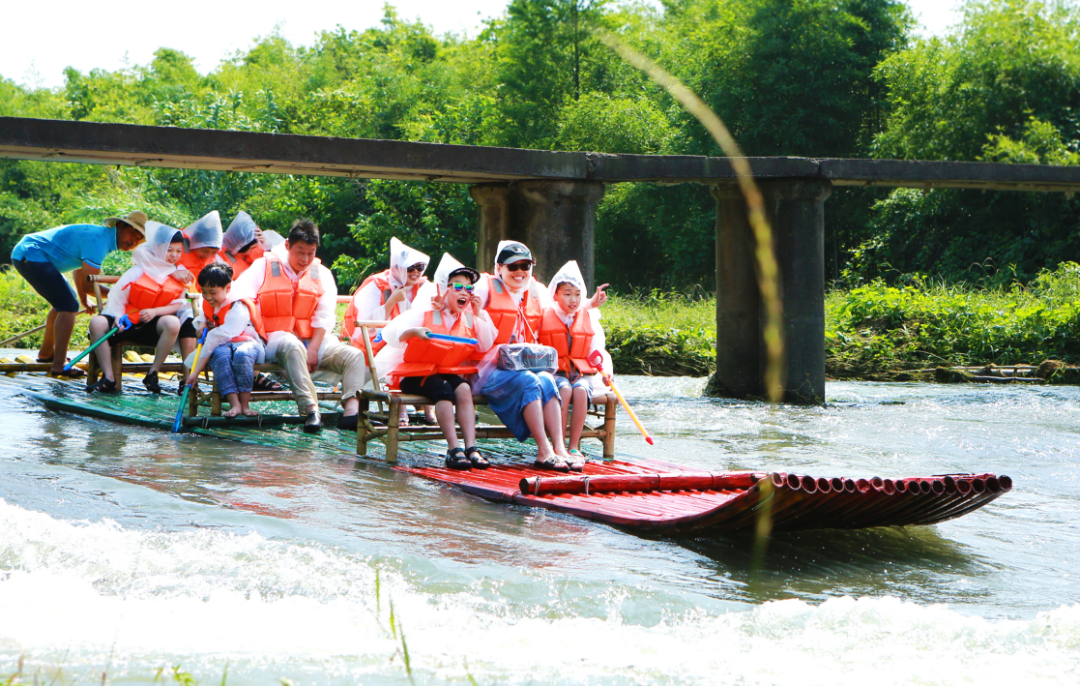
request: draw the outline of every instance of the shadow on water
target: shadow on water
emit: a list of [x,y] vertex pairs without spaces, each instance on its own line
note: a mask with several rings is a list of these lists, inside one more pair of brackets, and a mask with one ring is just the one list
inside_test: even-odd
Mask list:
[[973,602],[986,598],[985,588],[958,589],[949,584],[949,579],[977,577],[992,573],[992,566],[982,561],[964,544],[942,538],[933,527],[880,527],[855,531],[837,529],[773,533],[768,542],[764,565],[757,570],[753,554],[754,540],[751,535],[677,540],[673,542],[701,556],[699,563],[711,579],[723,582],[727,593],[737,586],[739,598],[752,602],[796,598],[815,602],[842,595],[896,596],[919,602]]

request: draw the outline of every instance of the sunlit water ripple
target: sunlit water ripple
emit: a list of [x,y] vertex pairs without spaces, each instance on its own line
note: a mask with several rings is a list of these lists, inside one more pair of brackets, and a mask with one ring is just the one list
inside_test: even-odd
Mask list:
[[897,476],[988,470],[1013,476],[1015,489],[983,510],[934,527],[778,534],[770,541],[766,569],[753,575],[748,540],[650,541],[564,515],[487,503],[449,488],[342,457],[264,448],[56,415],[0,386],[0,598],[0,684],[23,664],[23,680],[62,683],[108,680],[147,683],[177,665],[203,683],[230,683],[408,683],[401,630],[416,683],[494,683],[981,684],[1080,683],[1080,539],[1076,515],[1080,485],[1080,388],[831,383],[825,408],[778,407],[700,398],[703,379],[622,378],[622,386],[659,442],[650,448],[620,419],[619,452],[717,469],[772,469],[828,476]]

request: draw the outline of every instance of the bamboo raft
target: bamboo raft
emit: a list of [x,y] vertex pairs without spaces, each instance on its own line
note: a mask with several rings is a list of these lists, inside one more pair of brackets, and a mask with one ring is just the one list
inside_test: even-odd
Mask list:
[[[441,467],[444,445],[429,428],[400,427],[400,463],[387,460],[386,448],[372,441],[366,457],[358,456],[356,434],[328,428],[315,436],[301,433],[302,416],[281,414],[280,401],[256,400],[252,406],[264,414],[257,418],[229,418],[209,415],[185,417],[188,434],[327,455],[346,455],[451,486],[488,501],[546,509],[608,524],[641,535],[672,537],[726,535],[758,530],[764,517],[775,531],[817,528],[857,528],[893,525],[925,525],[953,519],[984,506],[1013,488],[1010,477],[991,474],[955,474],[888,479],[877,478],[819,477],[773,472],[710,472],[656,460],[603,459],[606,442],[583,444],[588,461],[581,475],[559,475],[532,467],[533,445],[512,440],[484,439],[481,446],[493,464],[489,470],[454,471]],[[178,400],[174,394],[157,396],[137,390],[118,396],[87,395],[81,382],[51,378],[39,372],[20,373],[0,366],[2,382],[19,386],[23,394],[56,411],[169,431]],[[124,365],[125,375],[142,368],[138,363]],[[201,402],[209,405],[211,393],[205,392]]]

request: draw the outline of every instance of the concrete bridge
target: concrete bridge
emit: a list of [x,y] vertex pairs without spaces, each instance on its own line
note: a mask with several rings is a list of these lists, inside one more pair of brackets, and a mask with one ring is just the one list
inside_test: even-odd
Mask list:
[[[528,150],[408,142],[189,129],[0,117],[0,158],[189,169],[412,180],[470,184],[470,194],[480,208],[476,262],[487,269],[499,240],[514,239],[529,245],[537,259],[537,277],[545,281],[568,259],[577,259],[589,284],[593,284],[595,211],[607,184],[632,182],[709,184],[716,202],[717,370],[709,386],[717,394],[741,398],[764,398],[764,351],[761,335],[763,314],[754,270],[753,239],[731,165],[726,158],[626,155]],[[978,163],[770,157],[748,160],[766,199],[782,281],[786,365],[785,400],[814,404],[823,401],[825,388],[824,305],[824,204],[834,185],[974,189],[1072,193],[1080,189],[1080,167]]]

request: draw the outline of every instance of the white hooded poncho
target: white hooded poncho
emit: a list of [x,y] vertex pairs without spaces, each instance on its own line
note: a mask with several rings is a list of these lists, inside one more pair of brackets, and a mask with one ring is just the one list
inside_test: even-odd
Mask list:
[[166,255],[174,237],[178,234],[182,234],[181,230],[153,221],[148,221],[145,226],[146,232],[146,241],[137,247],[132,254],[132,262],[157,283],[161,284],[177,270],[177,265],[166,262]]
[[389,281],[392,290],[404,286],[407,282],[407,267],[420,263],[424,264],[425,272],[431,257],[406,245],[394,236],[390,240],[390,274]]
[[243,248],[257,239],[258,227],[252,218],[246,212],[240,211],[230,224],[221,241],[222,248],[235,257]]
[[215,209],[186,228],[183,233],[188,240],[188,249],[193,250],[205,247],[211,247],[218,251],[222,248],[223,231],[219,213]]

